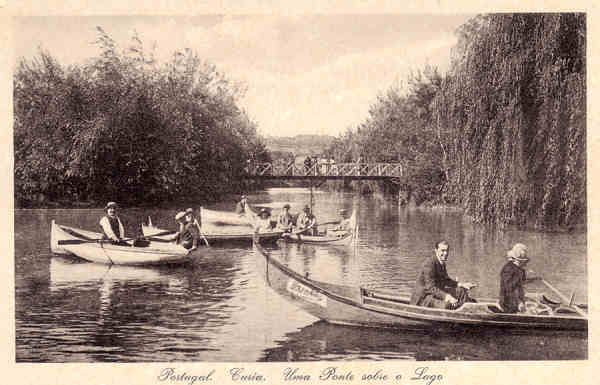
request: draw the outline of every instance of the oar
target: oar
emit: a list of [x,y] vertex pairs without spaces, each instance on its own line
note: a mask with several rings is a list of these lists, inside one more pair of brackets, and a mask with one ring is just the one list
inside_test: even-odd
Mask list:
[[[568,298],[557,289],[554,287],[548,282],[540,276],[538,275],[539,279],[550,289],[556,293],[561,299],[563,301],[567,304],[571,302]],[[587,313],[584,312],[581,308],[574,304],[570,304],[570,306],[574,308],[580,315],[587,318]],[[530,273],[536,274],[531,269]]]
[[203,233],[203,232],[199,230],[199,233],[203,239],[207,247],[210,247],[209,243],[207,239]]
[[[106,239],[100,238],[102,239],[92,239],[88,240],[76,239],[62,240],[58,240],[58,245],[73,245],[77,244],[96,243],[111,242],[111,239]],[[171,231],[165,231],[160,233],[150,235],[149,237],[153,237],[171,234],[175,232]],[[122,239],[121,241],[128,241],[146,238],[142,236],[143,237],[138,237]]]
[[[207,247],[210,247],[209,243],[202,231],[201,228],[201,227],[197,219],[195,219],[196,226],[198,229],[199,233],[203,239]],[[199,214],[200,220],[201,222],[202,214],[202,206],[200,206],[199,210]]]

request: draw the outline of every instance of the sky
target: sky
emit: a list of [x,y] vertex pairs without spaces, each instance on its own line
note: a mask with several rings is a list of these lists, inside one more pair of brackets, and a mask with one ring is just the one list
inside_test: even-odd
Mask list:
[[15,18],[15,63],[21,58],[30,59],[37,55],[39,47],[46,49],[63,64],[78,64],[100,52],[93,43],[97,37],[96,27],[100,26],[123,48],[127,47],[135,30],[146,47],[156,46],[155,54],[158,60],[168,60],[176,50],[189,48],[214,65],[230,79],[245,84],[246,92],[238,103],[257,124],[262,135],[273,136],[292,136],[300,134],[319,134],[338,135],[364,121],[377,96],[394,85],[402,85],[410,71],[421,69],[427,64],[437,66],[443,73],[448,68],[451,49],[456,43],[455,29],[475,15],[437,14],[432,15],[404,14],[266,15],[148,16],[48,16]]

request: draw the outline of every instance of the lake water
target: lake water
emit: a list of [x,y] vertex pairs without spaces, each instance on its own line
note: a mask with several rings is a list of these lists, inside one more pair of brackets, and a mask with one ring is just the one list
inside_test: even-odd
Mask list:
[[[203,256],[186,266],[153,268],[97,265],[51,255],[49,248],[49,230],[52,219],[61,224],[97,231],[102,210],[15,210],[15,278],[16,362],[148,362],[195,361],[228,362],[387,359],[430,360],[545,360],[587,359],[588,352],[587,332],[520,332],[500,331],[454,332],[386,330],[338,326],[319,321],[280,297],[268,287],[256,271],[255,256],[251,245],[204,248]],[[586,234],[539,233],[523,231],[494,232],[471,223],[457,214],[402,208],[392,201],[340,193],[315,192],[315,211],[320,222],[335,220],[339,209],[358,210],[360,229],[358,247],[297,245],[280,242],[272,252],[301,274],[309,272],[312,279],[397,291],[404,294],[410,291],[423,258],[432,255],[435,242],[442,238],[449,241],[451,249],[448,269],[450,276],[479,284],[473,295],[479,297],[496,297],[499,289],[499,272],[505,262],[505,252],[516,242],[526,243],[532,260],[528,266],[568,296],[574,293],[576,302],[587,303],[587,265]],[[299,211],[309,200],[308,189],[272,189],[249,197],[249,202],[274,207],[276,214],[285,202],[292,203],[292,211]],[[174,229],[173,215],[182,208],[169,210],[125,209],[120,213],[128,235],[140,234],[140,224],[150,215],[156,226]],[[541,283],[534,283],[527,290],[550,293]],[[233,210],[234,202],[207,207],[212,209]]]

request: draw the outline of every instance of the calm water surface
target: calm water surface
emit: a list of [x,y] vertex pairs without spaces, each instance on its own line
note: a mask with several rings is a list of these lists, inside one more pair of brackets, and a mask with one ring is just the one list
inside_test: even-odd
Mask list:
[[[559,332],[453,332],[386,330],[336,326],[319,321],[281,298],[267,287],[256,271],[252,246],[213,247],[205,250],[204,256],[185,266],[152,268],[98,265],[50,255],[49,246],[50,223],[53,218],[59,223],[96,231],[103,210],[19,210],[15,211],[16,357],[17,362],[75,362],[118,361],[123,362],[214,361],[369,360],[405,359],[412,360],[502,360],[587,359],[587,333]],[[280,243],[272,252],[295,270],[314,279],[391,290],[404,294],[410,291],[422,259],[432,254],[434,242],[443,237],[452,244],[448,270],[451,276],[478,283],[474,296],[498,296],[498,275],[505,261],[504,254],[515,242],[525,242],[532,257],[529,267],[566,294],[574,293],[577,302],[587,302],[586,234],[555,234],[514,231],[497,233],[475,226],[457,214],[404,209],[392,202],[373,198],[359,198],[350,194],[315,193],[315,210],[321,222],[335,219],[339,208],[358,209],[360,230],[357,252],[351,247],[299,245]],[[140,233],[140,225],[150,214],[157,227],[173,228],[173,215],[182,208],[167,210],[125,209],[121,214],[128,236]],[[298,211],[310,198],[306,189],[273,189],[250,197],[250,202],[267,204],[278,209],[286,202],[292,203],[292,211]],[[233,210],[233,202],[208,207],[213,209]],[[540,284],[532,284],[529,291],[549,291]]]

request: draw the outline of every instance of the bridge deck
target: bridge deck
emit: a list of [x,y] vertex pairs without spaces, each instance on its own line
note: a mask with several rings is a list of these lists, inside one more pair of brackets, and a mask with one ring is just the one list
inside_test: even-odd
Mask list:
[[398,179],[403,177],[404,173],[401,164],[395,163],[320,163],[307,167],[303,165],[290,164],[257,163],[248,166],[246,178],[272,179],[362,179],[367,180]]

